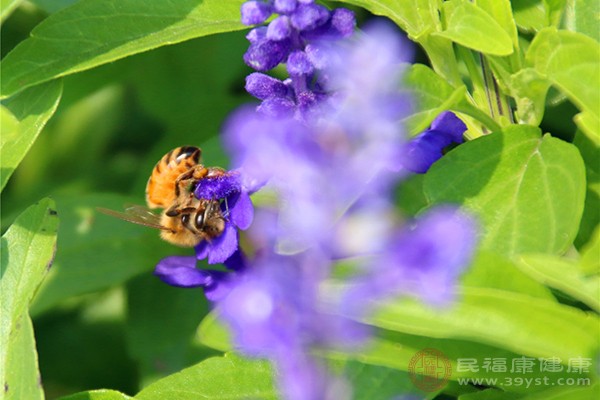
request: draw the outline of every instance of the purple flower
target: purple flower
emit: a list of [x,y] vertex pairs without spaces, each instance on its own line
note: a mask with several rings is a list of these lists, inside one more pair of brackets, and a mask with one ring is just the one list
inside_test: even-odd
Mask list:
[[307,119],[312,110],[327,94],[313,77],[317,67],[304,51],[310,44],[326,40],[333,41],[349,37],[354,31],[355,23],[354,14],[346,9],[327,10],[324,6],[316,4],[311,0],[277,0],[263,3],[258,7],[253,0],[242,5],[242,23],[254,24],[269,18],[271,11],[280,15],[271,21],[266,28],[262,26],[254,29],[246,36],[251,43],[243,58],[246,64],[258,71],[264,72],[272,69],[280,63],[286,63],[291,78],[285,92],[278,84],[269,91],[261,90],[265,80],[255,75],[247,79],[247,91],[262,101],[257,111],[272,116],[288,116],[293,114],[297,119]]
[[327,379],[325,369],[309,354],[312,347],[333,344],[351,346],[364,340],[365,328],[354,322],[322,314],[318,301],[318,285],[324,276],[327,267],[326,260],[318,254],[308,252],[298,257],[286,257],[269,253],[253,261],[253,270],[237,279],[226,296],[218,304],[219,315],[232,329],[237,349],[246,355],[263,357],[267,357],[275,362],[278,368],[281,390],[286,399],[300,399],[304,400],[319,399],[326,390]]
[[350,290],[344,303],[345,309],[353,315],[364,315],[373,306],[364,300],[377,301],[401,294],[408,294],[417,296],[436,306],[447,305],[453,298],[454,283],[471,261],[477,242],[477,225],[473,219],[456,208],[447,206],[433,209],[415,221],[413,225],[401,229],[389,237],[385,250],[368,266],[366,274],[358,279],[356,285]]
[[403,151],[402,158],[403,166],[410,171],[418,173],[425,173],[431,166],[435,162],[442,157],[444,148],[453,143],[459,144],[463,142],[463,134],[467,128],[465,124],[452,112],[447,111],[440,114],[432,123],[430,128],[417,136],[408,143]]
[[172,286],[187,288],[203,287],[206,297],[210,300],[215,301],[223,296],[223,284],[226,280],[227,273],[222,271],[210,270],[202,270],[196,268],[196,257],[190,256],[170,256],[161,260],[155,268],[154,274],[164,282]]
[[238,248],[238,229],[244,230],[248,228],[252,222],[253,216],[253,206],[249,194],[249,190],[254,189],[243,185],[240,171],[227,171],[215,169],[199,182],[195,189],[194,194],[198,199],[217,200],[221,201],[220,207],[225,219],[224,231],[221,235],[211,240],[204,240],[195,247],[197,259],[207,258],[209,264],[224,263]]

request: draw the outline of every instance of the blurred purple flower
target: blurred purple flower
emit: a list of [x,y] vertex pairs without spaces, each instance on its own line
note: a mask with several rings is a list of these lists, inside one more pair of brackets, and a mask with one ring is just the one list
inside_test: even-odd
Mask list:
[[276,363],[281,378],[280,386],[285,398],[302,400],[319,399],[325,391],[327,382],[325,370],[313,357],[309,356],[311,348],[322,346],[350,347],[364,340],[366,332],[363,326],[349,320],[322,314],[319,310],[318,285],[326,275],[328,260],[320,254],[307,252],[297,257],[289,257],[268,253],[252,262],[253,271],[240,277],[233,285],[227,296],[218,303],[219,316],[232,328],[237,349],[247,355],[269,358]]
[[357,283],[348,293],[344,305],[345,310],[352,315],[363,315],[369,311],[374,302],[403,294],[415,295],[436,306],[446,306],[454,297],[454,283],[471,261],[477,242],[477,225],[473,218],[454,207],[445,206],[434,208],[416,220],[412,226],[403,228],[389,237],[386,250],[380,254],[369,264],[365,275],[357,279]]
[[[366,327],[343,316],[361,319],[370,306],[366,299],[381,300],[400,294],[414,294],[434,304],[446,304],[452,297],[452,285],[470,260],[476,241],[476,223],[454,208],[434,209],[416,221],[413,227],[399,228],[393,200],[395,186],[406,172],[406,137],[399,121],[409,113],[410,104],[398,85],[403,71],[402,63],[409,61],[413,52],[389,25],[374,25],[365,29],[364,35],[351,39],[355,24],[353,12],[343,9],[329,10],[311,0],[247,1],[242,7],[242,21],[246,24],[260,24],[278,14],[267,26],[256,27],[246,35],[251,44],[243,60],[258,71],[246,77],[246,89],[263,103],[256,109],[243,109],[234,114],[224,128],[224,141],[238,170],[226,174],[216,173],[200,181],[194,192],[199,199],[219,200],[227,222],[222,236],[196,246],[197,259],[208,258],[209,264],[224,262],[228,272],[197,269],[194,257],[169,257],[160,262],[155,272],[166,283],[186,287],[202,286],[219,311],[219,315],[231,328],[238,351],[251,356],[267,357],[276,364],[281,394],[287,399],[318,400],[331,390],[331,375],[313,354],[314,348],[357,348],[370,333]],[[346,294],[336,294],[333,302],[321,290],[337,257],[365,256],[362,272]],[[452,114],[435,120],[430,131],[440,132],[436,143],[449,143],[462,139],[461,125]],[[263,185],[274,193],[276,200],[271,208],[257,208],[256,219],[249,195]],[[238,248],[238,229],[246,230],[255,255],[248,261]],[[284,62],[290,77],[282,81],[262,73]],[[347,42],[342,47],[337,40],[346,38]]]
[[435,162],[442,157],[444,148],[453,143],[459,144],[464,141],[463,134],[467,128],[465,124],[456,115],[449,111],[441,113],[432,123],[431,127],[408,142],[403,151],[402,156],[402,163],[405,168],[413,172],[420,173],[425,173],[431,166]]

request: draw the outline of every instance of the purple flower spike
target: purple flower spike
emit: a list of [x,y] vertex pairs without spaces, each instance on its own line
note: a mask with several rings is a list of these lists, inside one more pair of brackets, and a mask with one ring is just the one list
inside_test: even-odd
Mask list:
[[277,41],[265,40],[263,41],[257,41],[251,44],[246,53],[244,54],[243,59],[248,66],[258,71],[267,71],[272,69],[284,60],[288,53],[291,43],[287,40]]
[[288,72],[291,76],[306,75],[312,74],[314,70],[313,66],[308,57],[304,52],[298,50],[291,53],[288,58],[287,63],[287,68]]
[[268,25],[267,31],[266,35],[267,39],[275,41],[280,41],[287,38],[291,36],[292,30],[292,26],[291,28],[289,17],[285,16],[279,16]]
[[315,4],[304,4],[299,6],[291,16],[291,22],[294,27],[301,31],[306,31],[314,29],[328,21],[330,15],[328,10],[323,6]]
[[276,13],[281,14],[287,14],[291,13],[296,9],[297,5],[297,1],[295,0],[275,0],[274,3],[274,9]]
[[272,6],[265,2],[256,0],[258,1],[248,1],[242,4],[241,11],[241,20],[244,25],[253,25],[262,23],[268,19],[272,13]]
[[200,199],[217,200],[226,198],[241,191],[241,180],[238,172],[226,172],[221,175],[217,174],[211,177],[210,174],[199,182],[194,192],[196,198]]
[[293,100],[288,98],[282,97],[273,97],[264,100],[261,105],[257,106],[257,111],[265,115],[273,117],[285,117],[292,116],[294,113],[296,105]]
[[348,37],[352,35],[354,31],[356,24],[354,13],[350,10],[343,8],[339,8],[332,11],[331,24],[334,29],[338,32],[341,37]]
[[413,172],[419,173],[423,173],[427,172],[431,165],[442,157],[444,148],[453,143],[463,143],[463,134],[466,129],[466,125],[457,117],[451,112],[444,112],[437,117],[432,123],[431,128],[413,138],[405,147],[402,153],[402,163],[405,168]]
[[261,73],[252,73],[246,77],[246,83],[245,88],[251,95],[261,100],[264,100],[271,97],[282,97],[286,95],[288,91],[287,86],[281,81],[277,79]]

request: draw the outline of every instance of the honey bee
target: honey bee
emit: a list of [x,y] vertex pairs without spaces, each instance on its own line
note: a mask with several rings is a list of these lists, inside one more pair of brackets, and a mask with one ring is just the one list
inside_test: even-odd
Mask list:
[[[147,206],[135,205],[126,208],[125,213],[103,208],[97,208],[100,212],[134,223],[158,229],[163,240],[182,247],[192,247],[204,240],[209,241],[221,235],[225,229],[226,215],[222,210],[220,200],[210,199],[199,199],[194,196],[194,190],[199,181],[206,178],[227,174],[226,170],[216,167],[206,167],[200,164],[201,149],[191,146],[183,146],[172,150],[162,157],[155,166],[146,186],[146,200]],[[150,209],[163,208],[162,214],[157,214]]]

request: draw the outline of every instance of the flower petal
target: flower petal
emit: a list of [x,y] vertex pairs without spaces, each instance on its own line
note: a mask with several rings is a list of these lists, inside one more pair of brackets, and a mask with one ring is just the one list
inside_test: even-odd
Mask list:
[[234,225],[228,222],[223,233],[209,244],[208,255],[208,263],[213,264],[222,263],[228,259],[238,248],[238,238],[237,231]]
[[463,143],[463,134],[467,128],[464,122],[458,118],[455,114],[449,111],[445,111],[438,115],[432,123],[431,126],[431,130],[435,130],[443,132],[451,136],[453,141],[457,143]]
[[230,216],[231,220],[235,226],[242,230],[248,229],[252,222],[253,218],[254,211],[252,202],[247,192],[241,192],[232,196],[231,195],[230,208]]
[[163,259],[158,263],[153,274],[160,278],[164,282],[173,286],[190,288],[204,286],[212,281],[210,273],[196,268],[196,258],[192,256],[171,256]]

